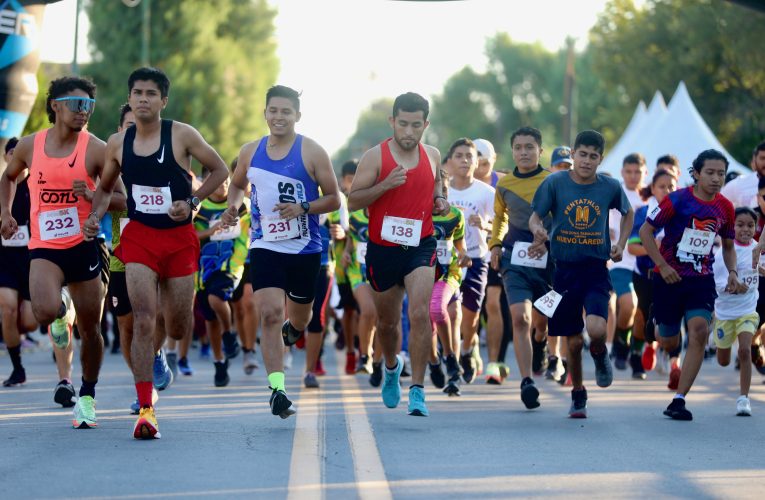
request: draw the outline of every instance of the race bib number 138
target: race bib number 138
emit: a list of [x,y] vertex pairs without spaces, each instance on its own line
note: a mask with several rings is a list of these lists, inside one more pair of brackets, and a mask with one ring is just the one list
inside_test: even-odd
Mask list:
[[422,221],[420,220],[389,216],[384,216],[381,234],[382,239],[394,243],[405,246],[414,247],[419,246],[422,226]]

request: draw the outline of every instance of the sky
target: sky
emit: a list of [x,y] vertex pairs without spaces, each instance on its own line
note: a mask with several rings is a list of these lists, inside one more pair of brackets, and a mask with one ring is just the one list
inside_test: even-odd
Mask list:
[[[562,47],[567,36],[575,37],[580,48],[586,44],[587,34],[606,4],[606,0],[473,0],[434,2],[417,2],[382,0],[268,0],[279,11],[275,23],[281,71],[277,82],[302,91],[301,108],[303,115],[297,131],[318,141],[331,154],[341,148],[354,131],[359,114],[374,100],[413,91],[429,97],[440,93],[447,79],[467,65],[480,72],[486,68],[485,45],[488,38],[499,32],[507,32],[514,41],[539,42],[552,51]],[[65,0],[47,7],[43,30],[41,54],[44,61],[71,62],[73,56],[75,11],[76,0]],[[89,60],[86,16],[81,15],[78,57],[81,62]],[[154,0],[151,8],[156,8],[161,2]]]

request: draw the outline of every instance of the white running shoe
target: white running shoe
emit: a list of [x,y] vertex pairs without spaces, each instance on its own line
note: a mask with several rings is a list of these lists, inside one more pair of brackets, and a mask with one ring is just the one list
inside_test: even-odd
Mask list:
[[251,375],[254,370],[258,368],[258,365],[256,361],[256,355],[254,351],[245,352],[243,356],[243,370],[246,375]]
[[737,413],[735,414],[738,416],[751,416],[752,412],[751,411],[751,407],[750,402],[747,396],[742,395],[738,397],[736,404]]

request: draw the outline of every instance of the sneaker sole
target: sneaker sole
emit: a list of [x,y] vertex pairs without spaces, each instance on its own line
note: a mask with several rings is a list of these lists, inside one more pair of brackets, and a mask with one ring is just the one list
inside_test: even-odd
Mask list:
[[683,421],[692,421],[693,419],[691,414],[683,414],[675,411],[665,410],[663,413],[664,415],[669,417],[674,420]]
[[59,388],[54,394],[54,402],[61,405],[65,408],[69,408],[74,406],[75,402],[73,401],[74,395],[70,395],[69,391],[63,388]]
[[739,412],[737,412],[736,416],[744,416],[749,417],[751,416],[751,412],[741,411]]
[[215,380],[214,383],[215,387],[226,387],[230,382],[230,377],[227,377],[225,380],[221,381]]
[[503,381],[503,379],[498,375],[491,375],[486,377],[486,383],[492,385],[501,385]]
[[416,409],[411,411],[410,412],[409,410],[408,415],[412,416],[416,416],[425,417],[429,416],[429,414],[421,411],[422,410]]
[[539,396],[539,391],[533,384],[529,384],[521,390],[521,398],[523,402],[527,409],[533,409],[537,408],[541,405],[538,400]]
[[14,387],[23,385],[27,381],[20,381],[22,382],[3,383],[3,387]]
[[95,428],[97,427],[97,423],[90,423],[83,421],[78,424],[76,420],[73,420],[73,428],[78,429],[90,429]]
[[442,391],[446,394],[451,397],[456,397],[461,396],[460,389],[459,387],[453,384],[450,384]]
[[582,412],[583,411],[579,411],[575,412],[570,412],[569,414],[569,418],[576,419],[586,419],[587,415],[586,411]]
[[139,423],[136,427],[134,431],[134,438],[136,439],[143,440],[160,439],[161,435],[157,429],[147,423]]
[[294,405],[290,405],[289,407],[282,411],[278,413],[278,416],[282,419],[286,419],[291,416],[295,414],[297,410]]

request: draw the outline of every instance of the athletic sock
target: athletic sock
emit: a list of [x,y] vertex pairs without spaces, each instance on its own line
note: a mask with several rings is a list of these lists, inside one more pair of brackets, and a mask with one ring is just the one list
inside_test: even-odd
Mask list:
[[412,384],[414,385],[410,385],[409,388],[410,390],[414,388],[419,388],[424,389],[424,386],[419,384]]
[[141,408],[147,408],[152,406],[152,394],[153,384],[150,380],[149,382],[137,382],[135,383],[138,400]]
[[12,363],[14,370],[19,370],[23,369],[21,362],[21,347],[22,346],[18,345],[14,347],[7,347]]
[[244,346],[243,351],[246,354],[254,351],[252,350],[254,349],[249,349],[245,347]]
[[632,332],[632,328],[621,328],[617,327],[615,331],[615,342],[617,341],[625,346],[629,345]]
[[270,386],[273,390],[278,390],[285,391],[285,374],[282,372],[273,372],[268,375],[268,379]]
[[634,354],[642,354],[643,348],[645,344],[645,340],[640,340],[633,337],[632,337],[630,346],[631,348],[631,353]]
[[82,378],[81,379],[82,384],[79,393],[79,397],[89,396],[95,398],[95,387],[98,381],[89,382]]
[[674,397],[673,399],[680,399],[684,401],[685,400],[685,396],[683,394],[677,393]]

